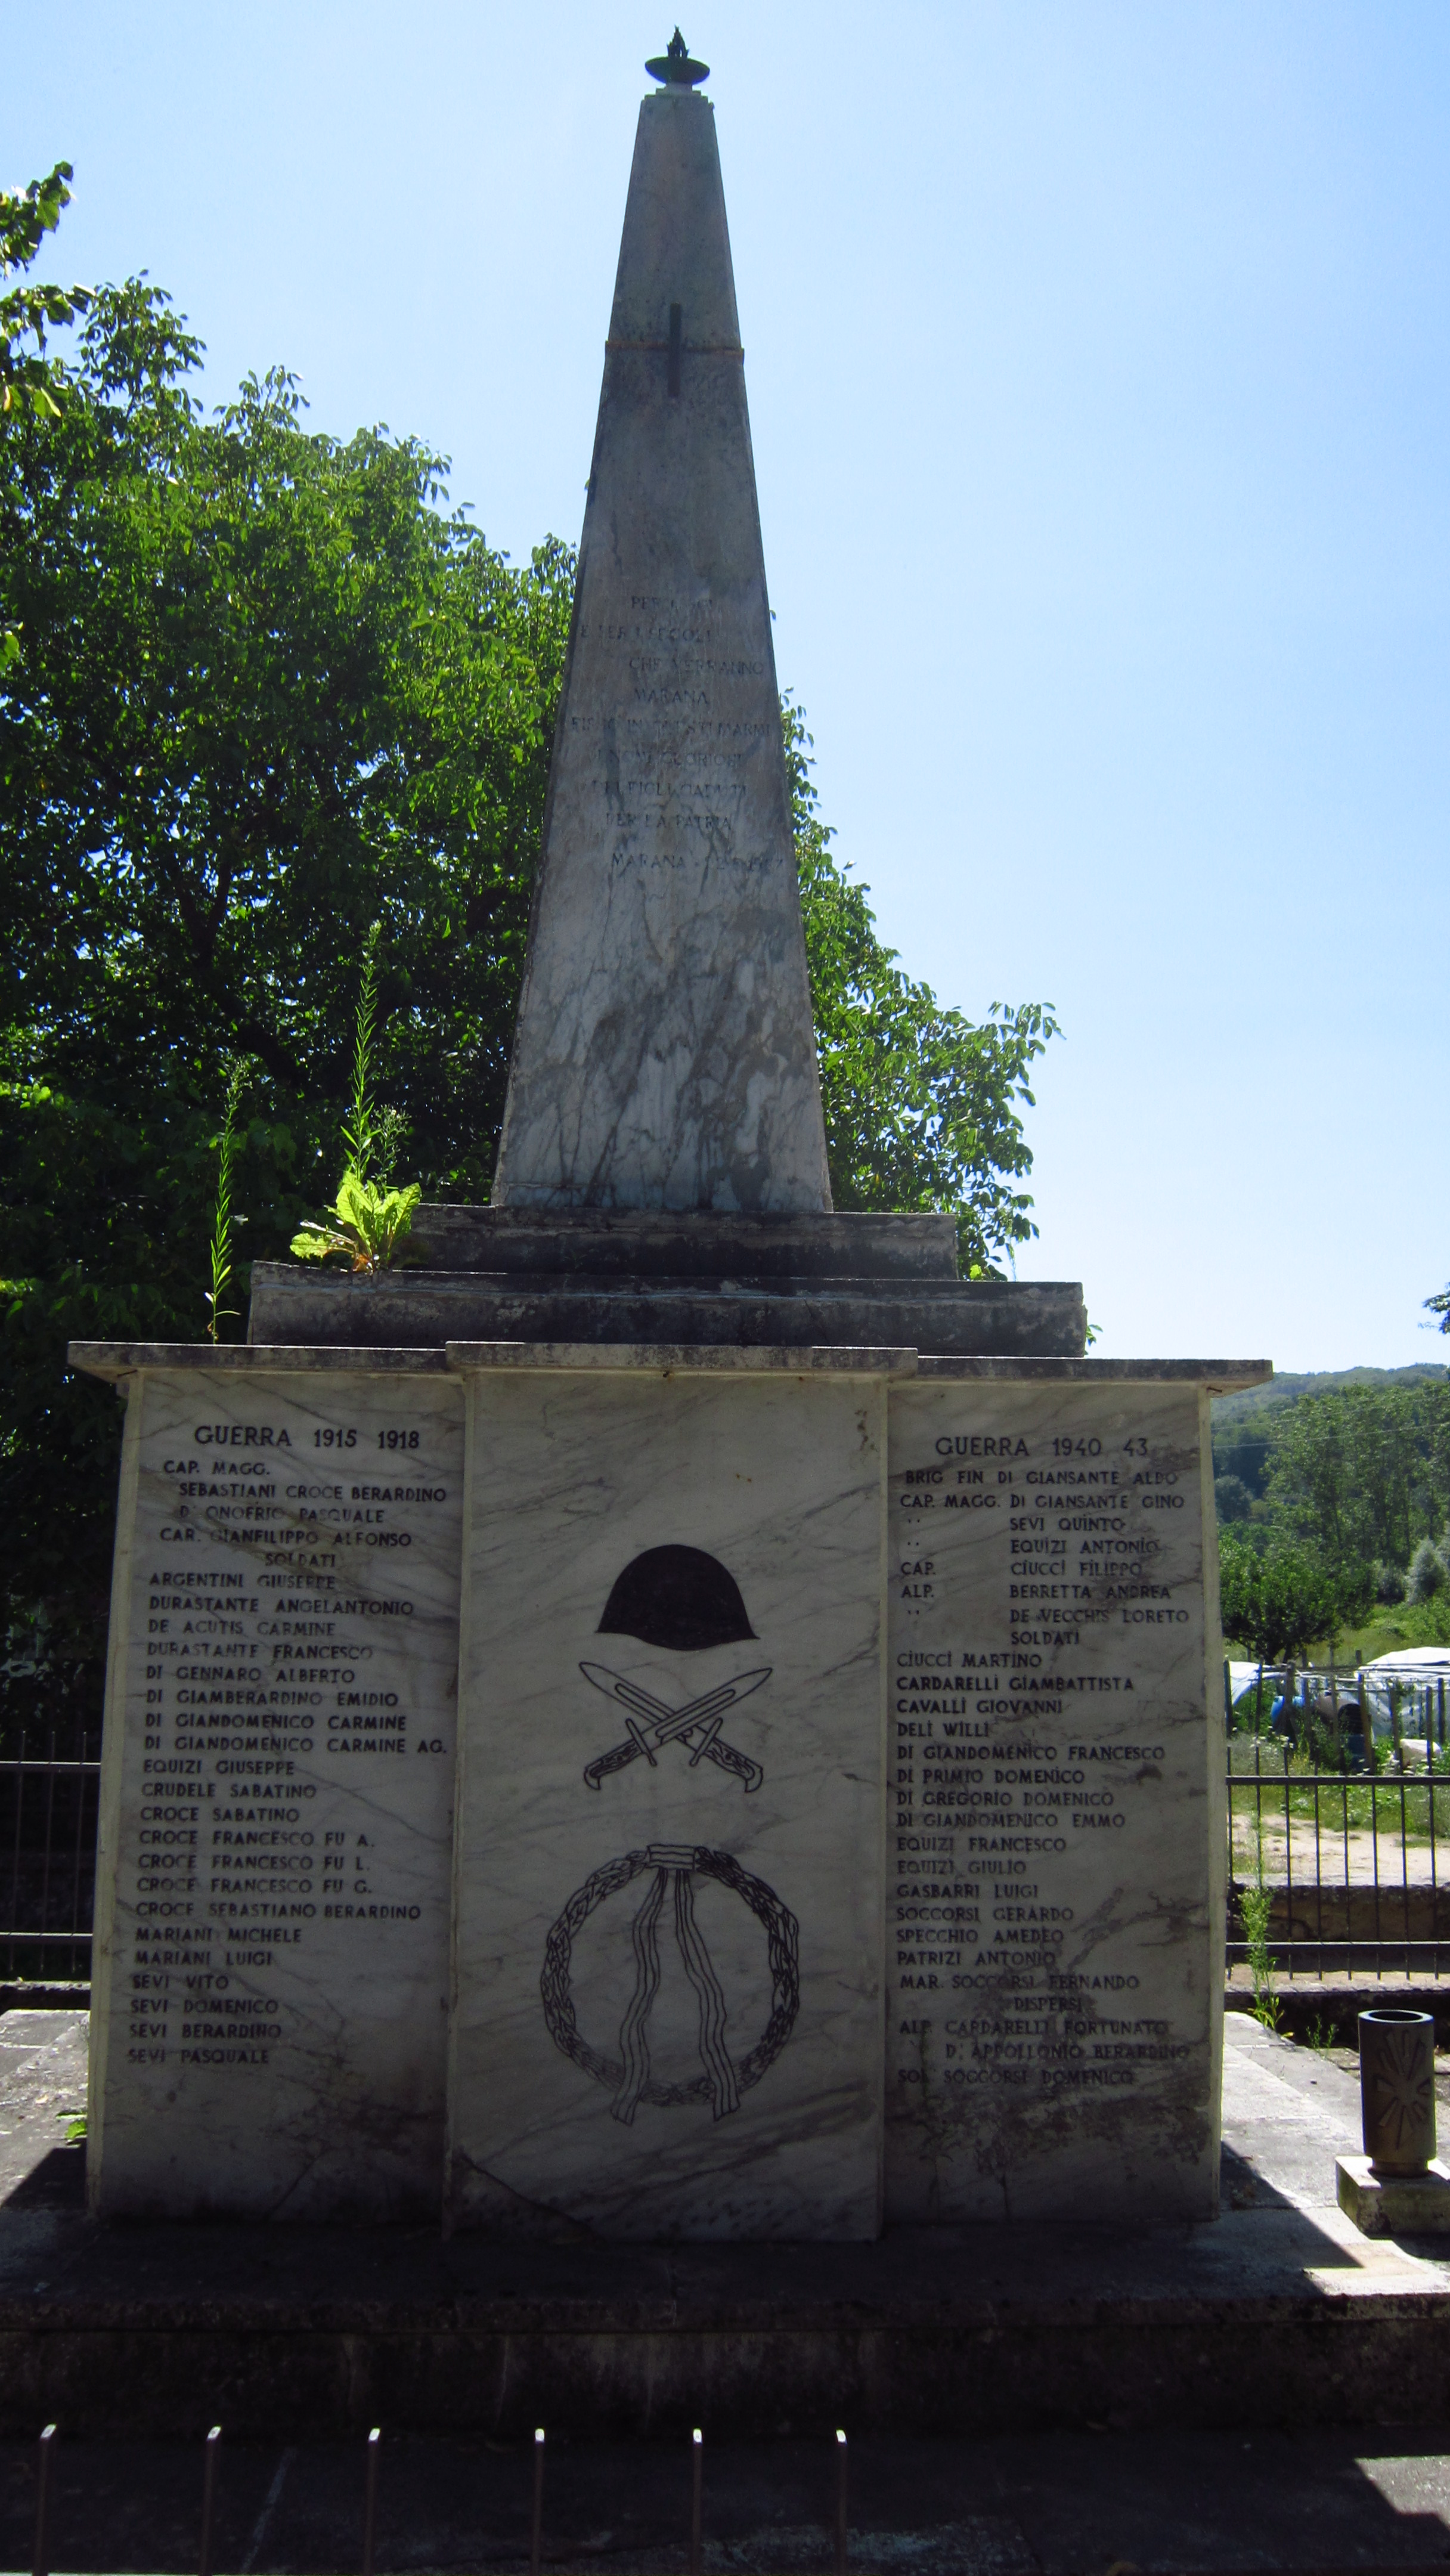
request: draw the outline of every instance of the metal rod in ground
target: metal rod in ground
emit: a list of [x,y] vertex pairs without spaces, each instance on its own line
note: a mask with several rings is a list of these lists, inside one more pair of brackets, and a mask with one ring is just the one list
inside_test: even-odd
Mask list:
[[217,2473],[222,2427],[215,2424],[206,2437],[204,2472],[200,2564],[200,2576],[212,2576]]
[[534,2440],[534,2463],[530,2547],[530,2576],[540,2576],[542,2553],[542,2524],[544,2469],[546,2436],[544,2428],[536,2428]]
[[37,2447],[37,2484],[32,2576],[49,2576],[49,2537],[51,2460],[57,2433],[56,2424],[49,2424],[41,2433]]
[[696,2427],[692,2434],[692,2486],[689,2576],[701,2576],[702,2555],[703,2455],[702,2429]]
[[374,2576],[375,2557],[378,2471],[382,2428],[376,2427],[371,2430],[367,2440],[362,2561],[362,2576]]
[[837,2467],[835,2522],[835,2563],[836,2576],[844,2576],[847,2564],[847,2489],[848,2446],[846,2432],[838,2429],[836,2433]]

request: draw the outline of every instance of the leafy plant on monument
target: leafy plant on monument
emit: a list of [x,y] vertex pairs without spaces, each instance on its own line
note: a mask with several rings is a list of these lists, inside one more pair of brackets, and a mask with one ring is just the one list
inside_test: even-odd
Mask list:
[[[342,1129],[348,1158],[335,1200],[321,1223],[305,1221],[290,1247],[298,1258],[322,1260],[343,1255],[355,1275],[373,1275],[392,1266],[406,1240],[414,1210],[422,1198],[421,1186],[389,1187],[386,1176],[407,1125],[397,1111],[376,1106],[373,1089],[373,1060],[377,1028],[377,971],[381,923],[375,920],[367,934],[356,1017],[350,1121]],[[376,1160],[380,1176],[376,1183],[369,1176]]]
[[207,1332],[214,1344],[220,1340],[219,1326],[223,1319],[239,1320],[239,1311],[221,1303],[232,1286],[232,1234],[235,1226],[246,1221],[232,1213],[232,1181],[236,1147],[236,1122],[241,1096],[250,1068],[250,1059],[240,1056],[234,1059],[229,1072],[222,1127],[216,1141],[218,1154],[217,1186],[209,1251],[211,1284],[205,1301],[210,1310]]

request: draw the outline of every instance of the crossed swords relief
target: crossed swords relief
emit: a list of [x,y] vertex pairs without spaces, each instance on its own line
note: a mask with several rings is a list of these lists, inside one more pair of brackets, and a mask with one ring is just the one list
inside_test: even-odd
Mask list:
[[690,1746],[690,1768],[705,1759],[742,1781],[746,1795],[758,1788],[764,1779],[763,1767],[718,1733],[724,1712],[760,1688],[774,1668],[766,1667],[746,1672],[674,1710],[634,1683],[598,1664],[582,1662],[579,1668],[590,1684],[624,1708],[628,1737],[585,1766],[583,1777],[590,1789],[599,1790],[603,1779],[642,1757],[654,1769],[658,1749],[677,1740]]

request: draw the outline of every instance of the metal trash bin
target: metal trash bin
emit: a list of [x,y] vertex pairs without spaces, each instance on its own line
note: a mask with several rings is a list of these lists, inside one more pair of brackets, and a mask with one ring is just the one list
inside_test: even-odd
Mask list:
[[1436,2150],[1436,2110],[1434,2068],[1435,2030],[1433,2014],[1384,2006],[1358,2014],[1363,2143],[1375,2175],[1405,2177],[1424,2173]]

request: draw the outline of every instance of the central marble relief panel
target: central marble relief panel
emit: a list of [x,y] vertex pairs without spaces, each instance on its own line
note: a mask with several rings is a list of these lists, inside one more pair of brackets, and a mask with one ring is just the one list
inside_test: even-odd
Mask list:
[[582,2226],[607,2237],[873,2237],[880,2224],[882,2162],[885,1380],[841,1371],[590,1369],[470,1370],[448,2171],[448,2223],[524,2235]]

